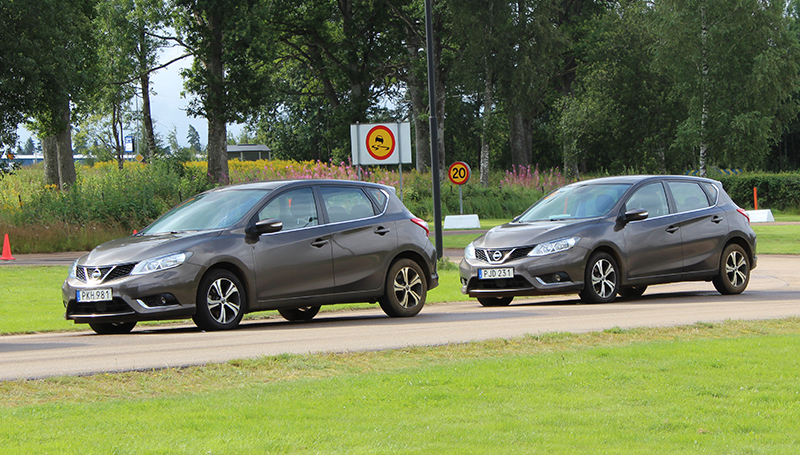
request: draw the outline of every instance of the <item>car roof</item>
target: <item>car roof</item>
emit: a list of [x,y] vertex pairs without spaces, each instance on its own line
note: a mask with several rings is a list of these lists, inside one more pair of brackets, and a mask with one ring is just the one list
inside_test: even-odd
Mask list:
[[581,181],[573,183],[572,185],[599,184],[634,184],[645,181],[676,180],[682,180],[698,182],[715,183],[717,181],[710,179],[696,176],[676,175],[626,175],[622,176],[605,177]]
[[219,187],[209,191],[222,191],[254,189],[269,190],[275,190],[280,188],[304,185],[324,185],[349,184],[363,186],[368,186],[390,190],[389,186],[368,182],[332,179],[294,179],[292,180],[280,180],[258,181],[240,183]]

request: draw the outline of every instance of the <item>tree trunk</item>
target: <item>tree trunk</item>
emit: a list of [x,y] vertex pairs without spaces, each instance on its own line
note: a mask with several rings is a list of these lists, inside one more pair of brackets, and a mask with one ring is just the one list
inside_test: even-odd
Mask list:
[[[413,69],[409,67],[409,74],[405,81],[407,85],[409,96],[411,102],[415,136],[416,160],[416,170],[421,173],[427,171],[430,167],[430,136],[429,123],[422,118],[428,110],[424,95],[420,78],[413,74]],[[420,46],[409,43],[407,47],[411,63],[420,59],[418,48]]]
[[702,88],[702,103],[700,128],[699,161],[699,175],[704,178],[707,173],[706,165],[707,155],[707,150],[706,131],[708,116],[708,83],[709,69],[707,55],[707,45],[708,27],[706,21],[706,13],[705,6],[701,6],[701,54],[702,76],[701,80]]
[[55,134],[55,138],[57,151],[59,187],[63,190],[74,184],[76,180],[76,176],[71,138],[71,114],[68,100],[63,106],[61,113],[61,121],[62,129]]
[[41,141],[43,157],[43,162],[46,185],[54,185],[59,186],[58,156],[58,152],[55,135],[43,137]]
[[489,181],[489,156],[490,152],[489,141],[489,137],[491,121],[493,99],[493,89],[491,69],[487,61],[486,68],[486,74],[484,82],[484,103],[482,117],[481,146],[480,159],[480,184],[485,187],[488,187]]
[[145,72],[140,78],[140,82],[142,94],[142,117],[143,129],[144,149],[142,154],[145,158],[145,162],[150,162],[156,153],[155,139],[151,113],[149,91],[150,85],[149,74]]
[[211,37],[209,61],[205,62],[208,70],[208,92],[206,104],[208,125],[208,179],[212,184],[229,184],[229,177],[227,157],[227,141],[225,107],[226,95],[222,54],[223,40],[221,18],[220,14],[210,14],[208,21]]
[[509,138],[512,157],[512,164],[516,167],[527,167],[531,165],[532,145],[532,140],[531,121],[523,116],[519,110],[514,110],[509,113],[509,130],[510,138]]
[[444,124],[445,116],[446,84],[447,72],[442,68],[441,61],[441,57],[443,46],[439,37],[444,33],[440,25],[438,33],[434,33],[434,81],[436,93],[436,106],[438,145],[439,163],[439,177],[441,181],[447,178],[447,170],[444,138],[445,130]]

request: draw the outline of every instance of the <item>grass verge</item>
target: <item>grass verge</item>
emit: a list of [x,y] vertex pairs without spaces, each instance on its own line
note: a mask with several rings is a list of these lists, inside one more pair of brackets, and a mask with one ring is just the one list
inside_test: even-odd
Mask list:
[[[68,266],[27,267],[23,266],[2,266],[0,270],[0,335],[6,334],[63,331],[89,330],[88,324],[75,324],[64,319],[64,311],[61,292],[61,286],[68,273]],[[443,302],[469,300],[461,293],[457,266],[452,264],[444,266],[440,265],[440,285],[428,293],[427,303],[432,304]],[[350,310],[360,308],[376,308],[374,304],[364,303],[360,304],[323,306],[322,311]],[[256,319],[272,317],[279,317],[276,311],[246,314],[246,319]],[[147,325],[163,324],[165,322],[148,322],[142,324]]]
[[681,454],[794,454],[800,441],[795,425],[800,417],[800,388],[796,380],[800,359],[794,354],[800,346],[800,318],[772,321],[740,321],[656,329],[612,330],[586,334],[555,334],[454,345],[371,352],[299,356],[286,355],[191,368],[0,383],[2,396],[0,438],[4,453],[438,453],[594,454],[598,453]]

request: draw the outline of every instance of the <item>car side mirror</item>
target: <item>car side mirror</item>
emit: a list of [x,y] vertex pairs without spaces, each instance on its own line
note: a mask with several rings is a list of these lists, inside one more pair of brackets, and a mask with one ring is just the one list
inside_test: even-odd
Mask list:
[[283,222],[278,219],[267,219],[256,222],[253,229],[254,233],[260,235],[260,234],[271,233],[277,232],[282,230],[283,226]]
[[647,210],[641,209],[635,209],[626,212],[620,217],[622,222],[627,223],[633,221],[639,221],[648,218],[649,214]]

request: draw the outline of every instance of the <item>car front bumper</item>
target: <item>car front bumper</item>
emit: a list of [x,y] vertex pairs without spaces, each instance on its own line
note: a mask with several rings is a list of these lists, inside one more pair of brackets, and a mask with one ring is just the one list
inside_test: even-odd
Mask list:
[[[79,323],[98,322],[108,323],[171,319],[180,319],[188,317],[195,313],[197,278],[201,270],[197,265],[187,263],[176,268],[151,274],[128,276],[101,283],[88,283],[75,278],[69,278],[62,284],[62,297],[65,310],[65,318]],[[82,290],[96,290],[99,289],[111,289],[112,301],[78,302],[77,293]]]
[[[587,251],[582,248],[575,247],[567,251],[546,256],[532,257],[526,257],[498,264],[494,264],[476,259],[463,258],[459,266],[462,287],[461,292],[472,297],[493,297],[526,296],[571,293],[583,290],[583,278]],[[478,269],[495,269],[498,268],[514,268],[514,278],[490,279],[478,279]]]

